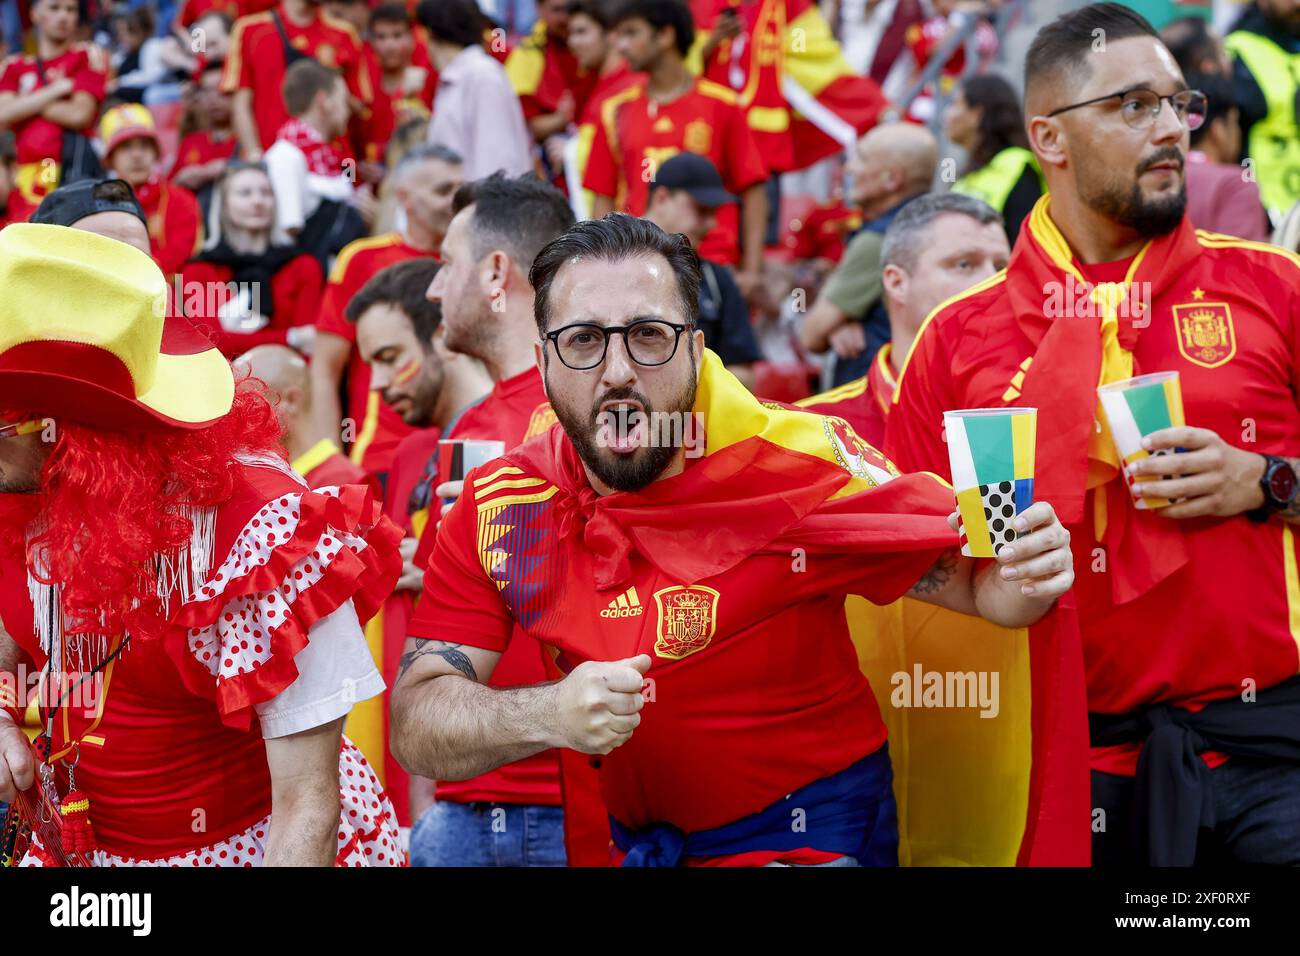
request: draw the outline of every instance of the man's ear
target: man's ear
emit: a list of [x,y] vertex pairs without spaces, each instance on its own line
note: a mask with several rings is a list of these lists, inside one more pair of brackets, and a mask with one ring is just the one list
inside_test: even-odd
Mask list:
[[882,282],[885,293],[891,299],[895,301],[901,301],[905,300],[910,283],[910,278],[907,273],[895,264],[890,263],[882,269]]
[[539,370],[542,374],[544,390],[546,387],[546,378],[545,373],[547,360],[545,350],[545,340],[534,342],[534,355],[536,364]]
[[1028,118],[1027,125],[1027,135],[1031,149],[1037,157],[1041,165],[1061,168],[1066,165],[1068,158],[1068,139],[1064,126],[1057,118],[1036,115]]

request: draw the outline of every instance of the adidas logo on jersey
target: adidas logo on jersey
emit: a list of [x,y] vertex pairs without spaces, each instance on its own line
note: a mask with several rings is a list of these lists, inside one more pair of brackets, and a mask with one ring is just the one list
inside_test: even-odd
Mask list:
[[600,617],[605,618],[626,618],[640,616],[644,613],[644,608],[639,599],[635,585],[610,602],[607,608],[600,611]]

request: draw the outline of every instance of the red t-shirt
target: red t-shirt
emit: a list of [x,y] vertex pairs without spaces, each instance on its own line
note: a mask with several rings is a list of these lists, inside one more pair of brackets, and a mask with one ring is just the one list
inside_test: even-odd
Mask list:
[[166,276],[170,277],[179,272],[186,261],[197,254],[203,238],[200,206],[191,191],[155,178],[134,190],[147,217],[152,257]]
[[[41,79],[36,57],[21,53],[10,56],[0,66],[0,91],[26,95],[62,77],[71,78],[75,92],[88,92],[99,104],[105,97],[107,83],[111,69],[106,52],[94,44],[81,42],[62,54],[44,63],[45,80]],[[45,159],[61,160],[64,127],[39,115],[35,115],[13,126],[18,164],[38,163]],[[93,120],[91,126],[81,131],[88,136],[94,136]]]
[[176,161],[168,177],[174,179],[179,172],[188,167],[202,165],[216,159],[229,160],[234,154],[237,144],[237,138],[229,132],[223,139],[215,138],[213,130],[200,130],[183,137],[178,145]]
[[[1300,558],[1292,528],[1276,519],[1258,525],[1241,516],[1171,521],[1182,531],[1188,562],[1132,601],[1117,605],[1112,596],[1112,568],[1093,529],[1094,492],[1087,493],[1082,524],[1071,528],[1089,710],[1117,715],[1163,701],[1194,711],[1210,701],[1277,684],[1300,671],[1300,588],[1295,569]],[[1135,374],[1178,370],[1187,425],[1213,430],[1230,445],[1259,453],[1295,455],[1300,446],[1300,413],[1296,397],[1300,375],[1300,258],[1279,248],[1193,231],[1186,219],[1172,240],[1151,254],[1177,264],[1166,288],[1153,292],[1147,322],[1140,328],[1121,311],[1119,342],[1133,353]],[[905,365],[888,419],[886,450],[902,469],[951,474],[941,426],[944,409],[1017,406],[1035,348],[1015,319],[1012,288],[1031,229],[1024,228],[1007,270],[931,316],[920,332]],[[1093,769],[1132,774],[1135,767],[1136,746],[1093,752]],[[1082,268],[1095,279],[1122,278],[1127,262]],[[1025,301],[1042,307],[1044,292],[1037,280],[1024,288]],[[1066,313],[1054,322],[1098,321]],[[1053,465],[1038,455],[1038,478]]]
[[432,67],[425,45],[417,42],[411,65],[425,70],[425,81],[416,97],[408,97],[400,89],[390,92],[384,89],[382,69],[372,47],[367,45],[362,49],[363,69],[368,75],[374,99],[358,123],[357,140],[361,157],[367,161],[383,163],[388,144],[396,128],[399,114],[417,112],[426,117],[430,115],[438,82],[438,71]]
[[387,267],[409,259],[432,255],[405,243],[400,233],[395,232],[358,240],[345,247],[336,259],[327,281],[316,325],[319,331],[340,337],[353,345],[347,371],[348,405],[344,415],[357,424],[356,439],[348,456],[372,475],[386,472],[398,443],[413,430],[382,399],[378,393],[370,390],[370,368],[357,351],[355,327],[345,317],[346,304],[373,276]]
[[525,37],[509,54],[505,61],[506,70],[517,93],[526,119],[555,112],[562,96],[566,91],[574,97],[574,115],[580,117],[598,81],[598,71],[588,71],[581,68],[566,41],[548,36],[544,22],[538,21],[529,36]]
[[[545,431],[556,420],[546,397],[540,372],[534,367],[496,384],[487,397],[463,413],[445,438],[504,441],[507,452],[529,438]],[[465,781],[438,781],[437,799],[458,802],[485,801],[560,806],[558,756],[548,750]],[[505,641],[496,649],[505,651],[488,685],[495,688],[538,684],[548,680],[540,646],[520,630],[515,639]],[[426,567],[424,595],[416,605],[416,618],[427,600],[430,578],[443,572],[428,563],[440,535],[436,521],[427,522],[415,558],[417,566]],[[411,632],[408,626],[408,634],[422,638],[430,634]]]
[[[463,495],[444,520],[410,634],[499,651],[516,643],[518,627],[554,650],[564,672],[587,660],[609,661],[650,654],[650,697],[632,739],[600,760],[601,793],[612,817],[633,829],[666,822],[688,832],[717,827],[763,809],[795,789],[846,768],[884,744],[886,733],[871,687],[860,671],[844,615],[844,595],[861,594],[882,605],[901,596],[934,558],[934,551],[885,556],[880,564],[866,563],[862,555],[817,554],[814,573],[792,575],[789,552],[756,552],[724,572],[688,584],[652,564],[634,547],[630,554],[630,586],[620,593],[596,590],[593,556],[580,533],[562,536],[563,516],[573,497],[543,477],[513,465],[517,459],[491,462],[471,472]],[[681,534],[709,548],[709,527],[683,527]]]
[[215,12],[223,14],[235,21],[242,17],[270,10],[276,6],[276,0],[181,0],[175,17],[176,23],[183,27],[188,28],[208,13]]
[[219,311],[231,297],[231,288],[225,284],[233,280],[233,272],[229,266],[219,263],[195,260],[186,263],[182,270],[182,302],[186,315],[202,326],[225,355],[233,359],[257,345],[268,344],[286,345],[288,329],[312,324],[317,316],[322,292],[321,266],[313,256],[302,254],[288,261],[273,276],[270,283],[274,309],[266,326],[255,331],[226,330],[219,318]]
[[[253,91],[253,110],[262,146],[267,149],[273,144],[280,129],[289,118],[281,91],[286,69],[284,44],[269,11],[240,18],[234,26],[221,82],[222,92],[233,93],[240,88]],[[280,21],[291,45],[299,53],[314,57],[326,66],[337,69],[342,73],[352,94],[364,104],[369,104],[373,98],[369,75],[362,67],[361,42],[351,25],[322,13],[306,27],[295,25],[280,8]]]
[[812,210],[797,227],[792,226],[792,230],[787,239],[787,246],[794,258],[800,260],[824,258],[834,262],[840,262],[846,243],[846,238],[862,226],[862,214],[860,210],[850,209],[841,202],[822,204]]
[[[733,91],[700,78],[688,92],[668,104],[655,104],[645,94],[644,83],[637,83],[605,99],[582,184],[597,195],[614,198],[615,207],[638,217],[644,214],[648,202],[649,184],[658,165],[680,152],[689,151],[708,157],[716,166],[728,191],[738,196],[746,189],[767,180],[768,171]],[[735,204],[718,209],[717,226],[705,239],[698,251],[702,257],[732,265],[739,262],[739,210]]]
[[840,417],[849,423],[857,434],[873,446],[880,447],[884,444],[888,410],[896,381],[890,361],[891,344],[887,343],[878,350],[866,376],[841,386],[796,402],[795,405],[821,414]]

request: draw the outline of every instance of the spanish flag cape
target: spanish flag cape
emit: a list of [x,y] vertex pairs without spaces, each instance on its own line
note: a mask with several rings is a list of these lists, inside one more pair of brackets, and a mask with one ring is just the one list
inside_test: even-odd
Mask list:
[[[900,475],[883,456],[860,439],[842,420],[756,400],[725,368],[713,352],[705,350],[694,409],[706,429],[705,455],[689,461],[683,473],[634,492],[600,496],[590,487],[574,447],[559,426],[505,456],[509,462],[558,486],[553,505],[563,510],[560,535],[578,535],[596,558],[596,585],[601,591],[625,587],[631,574],[629,556],[634,549],[662,571],[690,584],[721,574],[752,555],[763,553],[855,553],[882,575],[897,574],[904,563],[917,578],[943,549],[955,547],[958,539],[945,520],[954,507],[951,487],[931,473]],[[567,824],[594,836],[589,846],[577,847],[570,841],[571,863],[608,863],[608,842],[592,819],[605,814],[597,799],[573,800],[569,770],[582,771],[572,759],[564,765]],[[1031,773],[1024,802],[1002,793],[1004,807],[1018,807],[1018,824],[1031,844],[1044,803],[1056,814],[1060,795],[1043,773]],[[934,761],[941,764],[961,750],[962,739],[934,740]],[[1004,786],[1007,780],[999,776],[986,781],[992,790]],[[1086,816],[1078,821],[1086,845]],[[888,693],[888,675],[876,694]],[[952,803],[952,790],[939,795]],[[1053,754],[1042,737],[1043,753]]]
[[[691,6],[700,35],[687,63],[707,78],[736,91],[760,151],[774,173],[802,169],[830,155],[853,148],[857,138],[875,124],[887,103],[876,81],[852,71],[818,6],[811,0],[761,0],[739,4],[738,0],[692,0]],[[746,27],[739,38],[723,41],[706,62],[700,62],[700,50],[721,11],[734,8]]]

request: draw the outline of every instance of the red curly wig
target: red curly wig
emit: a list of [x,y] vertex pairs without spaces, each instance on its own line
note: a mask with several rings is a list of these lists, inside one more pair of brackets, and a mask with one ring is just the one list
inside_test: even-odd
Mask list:
[[184,515],[184,508],[220,506],[232,496],[239,466],[233,456],[240,451],[281,453],[281,426],[257,379],[246,378],[238,383],[231,412],[211,426],[194,431],[162,428],[152,431],[112,432],[64,421],[56,422],[56,440],[41,472],[39,493],[26,497],[25,511],[42,515],[44,528],[30,546],[48,548],[49,581],[62,583],[66,633],[131,634],[134,639],[157,637],[166,625],[158,593],[154,554],[171,552],[189,542],[193,523]]

